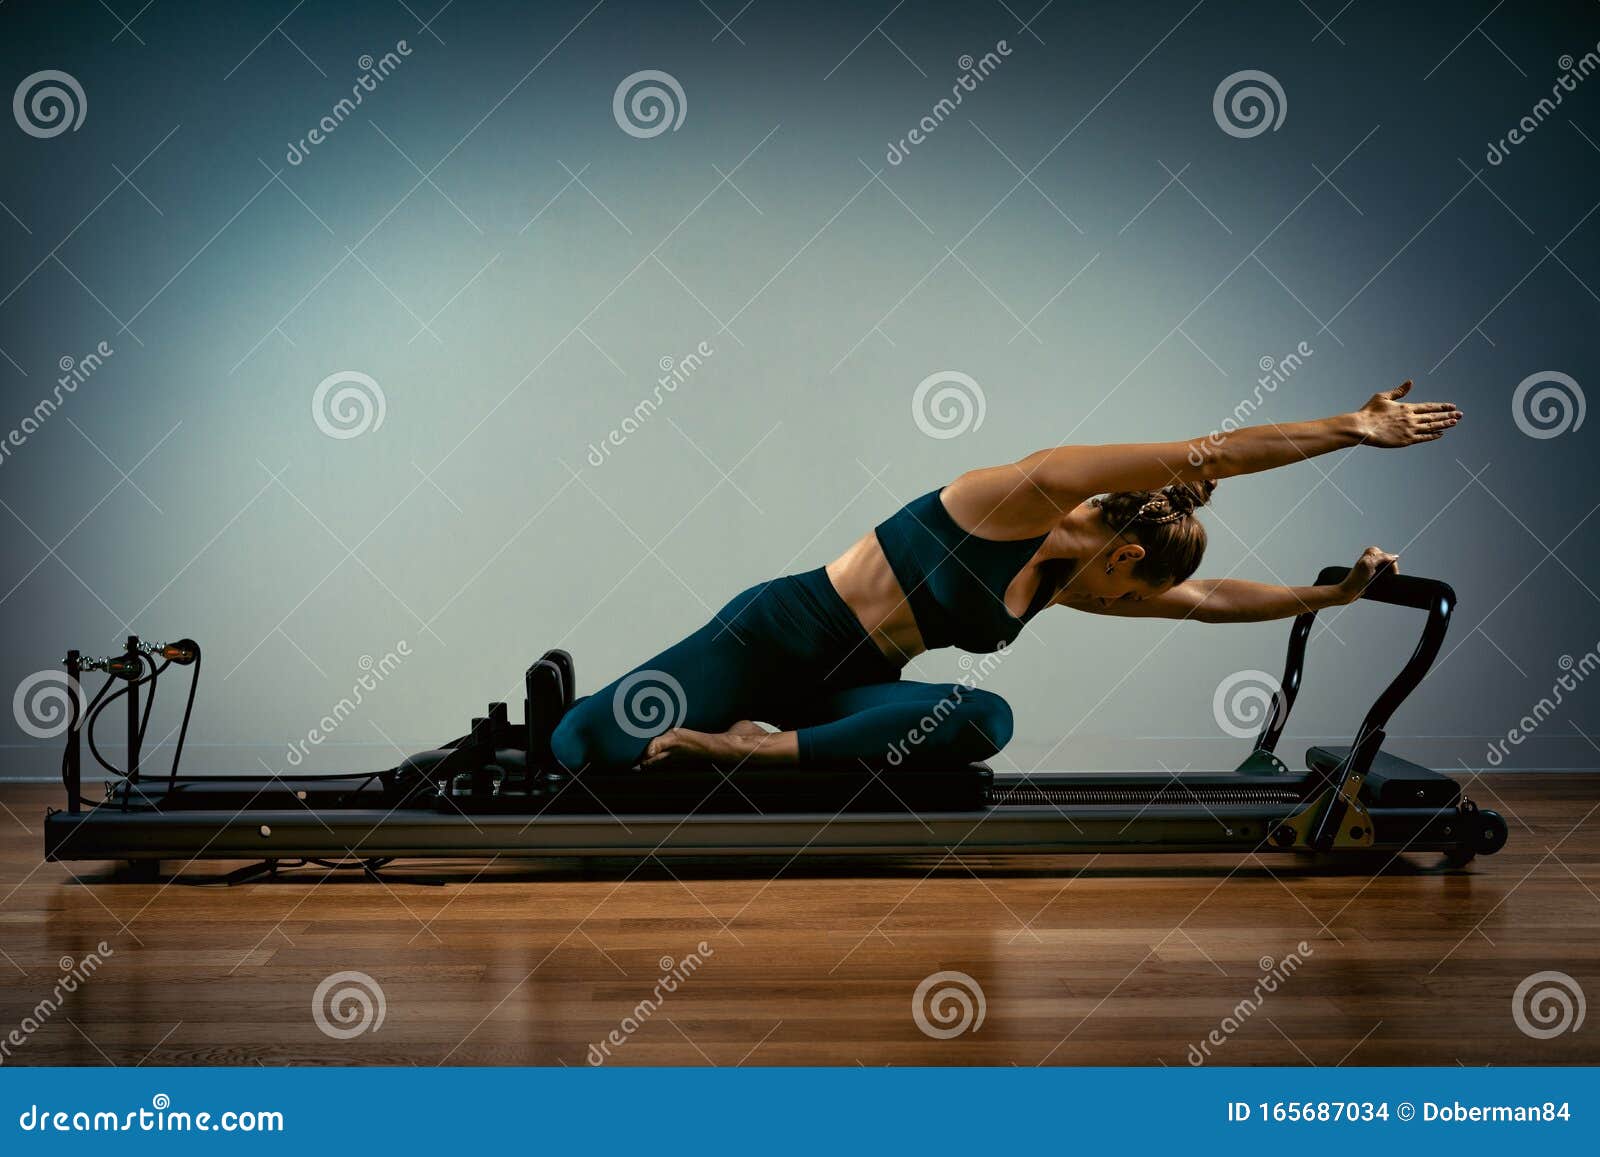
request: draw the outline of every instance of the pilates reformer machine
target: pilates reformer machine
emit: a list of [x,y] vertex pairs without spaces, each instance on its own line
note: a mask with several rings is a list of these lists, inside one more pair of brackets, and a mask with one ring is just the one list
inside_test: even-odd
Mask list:
[[[1422,636],[1402,669],[1380,693],[1347,746],[1311,747],[1304,772],[1291,770],[1274,753],[1298,693],[1315,611],[1293,621],[1284,675],[1252,749],[1232,773],[1001,773],[980,765],[945,769],[741,767],[574,773],[550,758],[548,736],[571,694],[571,657],[553,651],[528,670],[524,722],[512,724],[505,703],[493,703],[466,736],[383,771],[299,776],[178,774],[199,671],[200,648],[192,640],[152,645],[130,637],[125,653],[102,660],[68,652],[67,671],[77,705],[82,675],[104,671],[105,685],[70,719],[62,768],[68,806],[46,815],[45,857],[60,861],[129,861],[131,879],[158,879],[162,861],[250,861],[230,881],[310,864],[374,872],[400,858],[778,855],[1174,853],[1440,853],[1454,867],[1504,847],[1508,827],[1500,815],[1472,804],[1454,779],[1381,750],[1391,715],[1424,678],[1445,637],[1456,596],[1444,582],[1384,572],[1361,597],[1425,612]],[[172,664],[193,665],[189,696],[170,772],[151,774],[141,768],[141,748],[158,677]],[[93,723],[117,699],[126,697],[127,767],[118,768],[101,758]],[[113,775],[101,803],[83,799],[83,746]],[[1317,583],[1338,583],[1346,569],[1324,568]]]

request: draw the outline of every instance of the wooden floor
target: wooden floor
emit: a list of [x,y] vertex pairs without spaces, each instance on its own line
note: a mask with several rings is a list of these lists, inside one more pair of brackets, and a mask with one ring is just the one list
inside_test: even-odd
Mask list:
[[[1214,1030],[1209,1064],[1600,1064],[1600,1009],[1577,1031],[1534,1040],[1513,1019],[1513,992],[1530,974],[1559,970],[1595,997],[1600,990],[1600,775],[1484,777],[1469,794],[1510,821],[1509,848],[1462,871],[1436,871],[1429,857],[1408,858],[1379,873],[1319,868],[1289,859],[1106,857],[709,864],[522,862],[399,865],[383,883],[306,871],[282,881],[229,888],[192,883],[233,865],[195,864],[178,883],[118,884],[110,865],[41,863],[40,817],[59,792],[39,786],[0,788],[0,1041],[7,1064],[613,1064],[1185,1065]],[[383,994],[382,1025],[344,1040],[325,1035],[312,1014],[318,984],[339,972],[365,973]],[[925,1033],[912,1013],[918,983],[939,971],[967,974],[933,983],[982,990],[982,1025],[943,1040]],[[110,950],[94,976],[33,1025],[62,972],[103,941]],[[661,975],[699,952],[699,967],[655,1004]],[[616,1032],[608,1058],[590,1050]],[[3,1044],[17,1025],[26,1043]]]

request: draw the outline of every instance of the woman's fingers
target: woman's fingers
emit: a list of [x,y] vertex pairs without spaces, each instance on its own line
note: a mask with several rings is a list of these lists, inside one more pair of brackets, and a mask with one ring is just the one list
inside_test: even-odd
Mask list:
[[1374,577],[1386,567],[1397,570],[1398,555],[1387,552],[1375,546],[1370,546],[1363,552],[1361,563],[1370,572],[1368,578]]
[[1376,546],[1369,546],[1364,549],[1343,581],[1342,585],[1352,598],[1359,598],[1365,591],[1367,587],[1385,568],[1398,569],[1398,556],[1383,550]]
[[1416,442],[1436,440],[1460,421],[1460,413],[1453,411],[1410,415],[1408,430],[1411,441]]
[[1454,402],[1399,402],[1412,390],[1413,380],[1407,379],[1399,387],[1376,394],[1369,406],[1378,422],[1369,436],[1373,444],[1389,447],[1404,446],[1435,440],[1461,420],[1463,413]]

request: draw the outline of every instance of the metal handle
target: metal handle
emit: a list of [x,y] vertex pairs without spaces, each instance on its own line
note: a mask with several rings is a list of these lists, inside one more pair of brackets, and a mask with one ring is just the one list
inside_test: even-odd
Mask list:
[[[1407,607],[1428,612],[1422,633],[1410,658],[1370,708],[1355,739],[1358,750],[1370,746],[1373,737],[1380,735],[1392,714],[1422,681],[1442,645],[1457,598],[1451,586],[1439,580],[1392,573],[1386,569],[1373,578],[1360,597],[1365,600]],[[1307,642],[1317,611],[1309,611],[1297,616],[1292,625],[1280,697],[1275,698],[1256,745],[1257,750],[1274,751],[1300,688]],[[1331,565],[1320,570],[1317,585],[1335,585],[1346,579],[1351,568]]]
[[[1387,568],[1378,573],[1369,583],[1361,597],[1370,601],[1405,606],[1430,612],[1430,620],[1438,613],[1446,623],[1456,600],[1455,592],[1448,584],[1439,580],[1395,573]],[[1318,574],[1317,585],[1335,585],[1343,581],[1350,573],[1350,568],[1341,566],[1328,566]]]

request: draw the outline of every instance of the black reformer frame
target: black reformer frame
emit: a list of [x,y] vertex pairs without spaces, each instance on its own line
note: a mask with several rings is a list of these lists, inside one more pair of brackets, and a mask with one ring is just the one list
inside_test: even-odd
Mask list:
[[[99,805],[80,807],[79,718],[69,730],[63,769],[69,808],[48,814],[43,832],[47,860],[129,860],[139,878],[155,878],[161,861],[259,861],[236,878],[307,862],[372,870],[393,859],[498,856],[780,855],[1171,853],[1442,852],[1454,866],[1503,847],[1508,829],[1499,814],[1475,807],[1453,779],[1381,751],[1387,723],[1436,658],[1455,603],[1454,591],[1441,581],[1384,573],[1370,583],[1362,598],[1424,611],[1427,617],[1415,651],[1367,712],[1349,747],[1311,748],[1305,772],[1290,771],[1274,753],[1302,683],[1305,650],[1317,612],[1302,613],[1293,622],[1282,684],[1251,753],[1229,773],[996,773],[981,765],[927,773],[874,769],[745,768],[572,774],[528,753],[527,731],[508,722],[504,704],[494,704],[467,737],[386,771],[297,777],[199,776],[138,777],[138,679],[128,679],[130,767]],[[1318,584],[1339,583],[1347,568],[1328,567]],[[69,651],[68,678],[78,679],[80,656]],[[137,638],[129,638],[129,657],[141,654]]]

